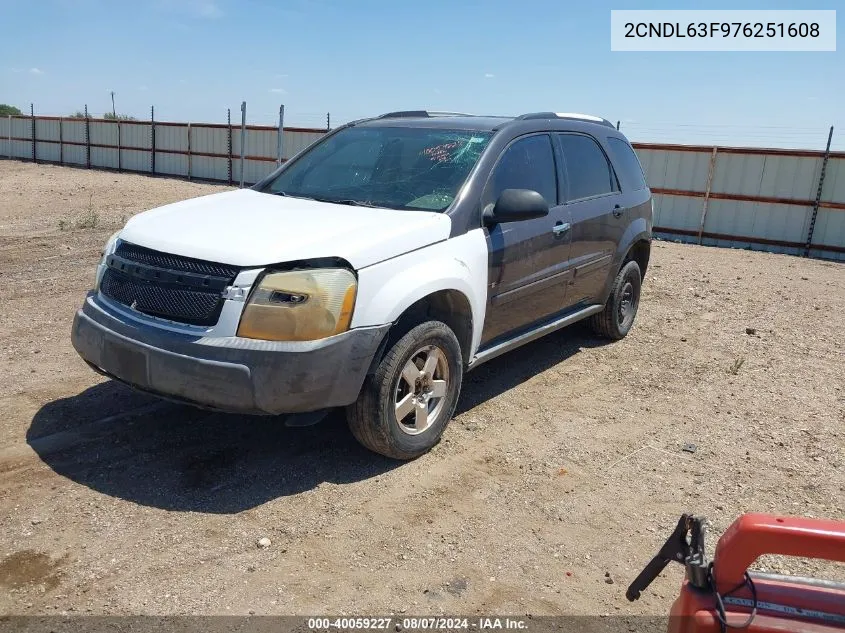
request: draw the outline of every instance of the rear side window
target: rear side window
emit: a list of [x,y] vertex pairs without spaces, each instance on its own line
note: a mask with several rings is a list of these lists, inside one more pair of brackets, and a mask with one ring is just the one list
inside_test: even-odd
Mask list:
[[541,194],[551,207],[557,204],[557,177],[551,138],[547,135],[534,135],[516,141],[505,150],[494,170],[491,179],[491,198],[494,202],[505,189],[528,189],[536,191]]
[[647,188],[647,185],[641,165],[632,147],[626,142],[621,139],[610,137],[608,141],[614,163],[626,188],[633,190],[641,190]]
[[596,141],[588,136],[573,134],[558,134],[565,159],[568,183],[569,199],[571,201],[607,194],[618,190],[613,174],[603,151]]

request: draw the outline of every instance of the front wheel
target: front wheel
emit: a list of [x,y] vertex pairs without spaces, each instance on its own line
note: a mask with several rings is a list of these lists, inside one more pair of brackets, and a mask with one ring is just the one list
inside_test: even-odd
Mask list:
[[463,364],[460,346],[454,333],[447,325],[438,321],[428,321],[414,327],[389,348],[372,376],[368,376],[357,401],[347,408],[347,421],[353,435],[363,445],[373,451],[392,458],[405,460],[417,457],[436,445],[455,411],[462,381]]
[[609,297],[603,311],[591,316],[589,323],[595,333],[603,337],[614,340],[619,340],[626,336],[633,325],[639,303],[641,288],[641,274],[639,266],[635,261],[629,261],[624,265],[615,278]]

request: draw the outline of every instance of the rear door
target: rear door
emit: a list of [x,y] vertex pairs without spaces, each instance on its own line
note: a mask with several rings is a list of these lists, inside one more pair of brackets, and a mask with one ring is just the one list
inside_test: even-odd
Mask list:
[[605,153],[598,141],[589,135],[578,133],[557,133],[555,137],[563,156],[566,186],[566,208],[571,212],[572,234],[569,262],[573,273],[566,302],[570,305],[595,303],[600,301],[610,270],[616,248],[623,234],[627,219],[617,178]]
[[482,336],[482,345],[512,333],[563,309],[570,272],[567,267],[570,242],[570,222],[568,209],[559,203],[560,196],[556,158],[550,134],[540,133],[517,138],[504,150],[492,172],[482,199],[484,207],[494,203],[504,189],[531,189],[543,195],[550,207],[549,215],[538,219],[498,224],[488,229],[489,269],[488,305]]

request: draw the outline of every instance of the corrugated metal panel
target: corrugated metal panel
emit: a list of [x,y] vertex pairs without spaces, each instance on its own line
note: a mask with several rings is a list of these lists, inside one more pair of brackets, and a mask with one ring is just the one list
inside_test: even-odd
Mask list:
[[30,159],[32,156],[31,142],[27,141],[23,141],[11,140],[11,153],[13,157]]
[[40,142],[36,143],[37,155],[38,160],[57,162],[60,160],[60,147],[58,143],[45,143]]
[[283,140],[283,158],[289,159],[324,136],[324,133],[293,131],[285,130]]
[[650,187],[705,192],[711,153],[655,150],[639,150],[638,155],[642,164],[647,181]]
[[36,120],[36,136],[39,141],[59,141],[59,120]]
[[[813,244],[822,245],[845,246],[845,210],[831,209],[820,208],[818,214],[813,237]],[[845,259],[845,253],[828,253],[828,256],[838,255],[838,259]]]
[[[118,146],[118,124],[115,122],[93,121],[89,123],[90,143],[94,145],[101,144],[114,146]],[[93,161],[93,152],[92,154],[92,163]]]
[[228,147],[228,129],[215,127],[211,128],[198,125],[192,125],[191,134],[192,134],[191,143],[192,152],[220,154],[227,155]]
[[845,203],[845,158],[831,158],[828,162],[823,187],[822,200],[843,203]]
[[7,157],[10,156],[11,151],[10,144],[8,139],[11,127],[9,117],[2,117],[0,120],[0,155]]
[[225,158],[216,158],[201,156],[192,156],[192,177],[202,179],[217,180],[227,182],[228,176],[228,160]]
[[718,193],[724,193],[808,200],[814,197],[821,163],[821,159],[808,157],[752,155],[733,153],[717,154],[716,164],[711,191]]
[[118,153],[117,149],[96,147],[92,147],[90,151],[91,161],[91,167],[100,167],[112,169],[118,169]]
[[730,248],[769,252],[796,255],[802,255],[802,248],[775,245],[771,245],[735,240],[727,240],[704,237],[702,241],[703,245],[725,248]]
[[703,199],[692,197],[655,194],[654,199],[654,206],[655,212],[654,225],[669,228],[684,230],[698,230],[699,226]]
[[[247,154],[253,156],[261,156],[275,159],[277,156],[277,143],[278,135],[276,130],[246,130],[246,142]],[[240,137],[240,130],[237,135]]]
[[[166,126],[157,125],[155,132],[156,149],[188,151],[187,125],[183,126],[166,125]],[[185,167],[185,173],[187,173],[187,167]]]
[[704,232],[747,237],[754,237],[768,240],[794,242],[802,243],[806,238],[812,208],[790,205],[711,199],[709,203]]
[[[121,123],[121,147],[144,148],[149,149],[151,146],[151,128],[149,124],[126,123]],[[146,161],[149,163],[149,159]]]
[[63,140],[68,142],[85,143],[85,121],[75,120],[77,119],[71,120],[66,119],[62,121],[62,136]]
[[160,153],[156,153],[156,174],[163,174],[181,176],[187,176],[188,170],[188,159],[187,155]]
[[63,147],[63,161],[65,164],[78,165],[86,165],[86,148],[83,146],[65,144]]
[[139,150],[122,150],[121,153],[122,168],[127,170],[145,172],[149,172],[151,169],[150,152]]

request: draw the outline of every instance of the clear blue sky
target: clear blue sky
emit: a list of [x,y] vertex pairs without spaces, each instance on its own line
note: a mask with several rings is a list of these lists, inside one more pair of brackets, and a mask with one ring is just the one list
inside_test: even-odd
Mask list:
[[[808,147],[823,147],[829,126],[835,124],[834,147],[845,148],[845,9],[840,2],[744,2],[741,7],[688,2],[619,2],[543,0],[428,0],[424,2],[365,0],[0,0],[0,100],[27,110],[32,101],[38,114],[68,114],[87,105],[98,116],[111,109],[109,90],[116,92],[117,111],[147,118],[152,103],[160,120],[224,121],[227,107],[237,120],[241,100],[247,100],[249,122],[273,123],[283,102],[288,125],[324,126],[326,112],[331,112],[333,124],[390,110],[423,108],[504,114],[543,110],[587,112],[622,121],[622,128],[633,140]],[[839,51],[822,53],[638,53],[610,51],[610,9],[721,8],[838,9]]]

